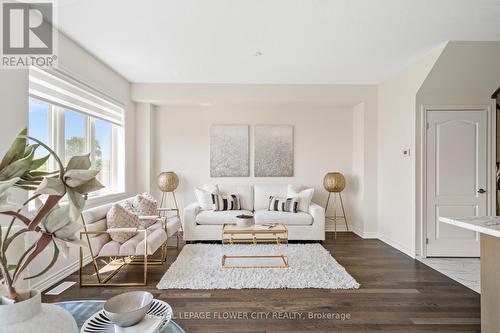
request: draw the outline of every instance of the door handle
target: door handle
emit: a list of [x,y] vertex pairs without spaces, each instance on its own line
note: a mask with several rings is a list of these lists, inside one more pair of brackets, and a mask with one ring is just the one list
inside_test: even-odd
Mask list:
[[478,192],[478,193],[483,194],[487,192],[483,189],[479,189]]

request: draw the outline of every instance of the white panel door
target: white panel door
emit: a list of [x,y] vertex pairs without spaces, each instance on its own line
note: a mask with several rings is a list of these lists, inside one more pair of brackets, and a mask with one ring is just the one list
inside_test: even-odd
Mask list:
[[487,215],[487,111],[428,111],[427,146],[427,249],[427,256],[466,257],[478,257],[480,253],[479,246],[479,235],[474,232],[439,222],[438,217],[479,216]]

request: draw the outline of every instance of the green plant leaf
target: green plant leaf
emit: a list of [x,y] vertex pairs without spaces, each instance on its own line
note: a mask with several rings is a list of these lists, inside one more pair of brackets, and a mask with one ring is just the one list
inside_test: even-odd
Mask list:
[[64,181],[66,185],[73,188],[76,187],[80,186],[88,182],[96,177],[99,172],[99,170],[87,170],[77,169],[67,170],[64,176]]
[[[13,279],[15,283],[20,274],[26,269],[33,259],[39,255],[52,241],[52,236],[49,234],[43,233],[41,237],[30,247],[29,252],[28,251],[23,254],[30,253],[24,261],[24,254],[20,261],[20,262],[24,262],[15,270]],[[35,249],[32,252],[31,249]]]
[[22,179],[17,182],[16,185],[35,185],[35,186],[40,184],[40,183],[44,178],[39,179],[41,180],[24,180]]
[[68,188],[67,192],[69,201],[69,217],[71,221],[77,221],[80,217],[81,212],[83,209],[85,205],[85,197],[81,194]]
[[51,261],[45,269],[44,269],[40,272],[34,275],[24,278],[24,280],[27,280],[35,278],[40,276],[44,274],[54,266],[54,265],[57,261],[59,254],[59,250],[54,241],[54,252],[53,257]]
[[[46,177],[32,177],[28,174],[27,174],[21,177],[22,182],[23,181],[30,182],[35,182],[40,183]],[[20,183],[16,184],[19,185]]]
[[35,186],[23,185],[19,185],[21,186],[16,185],[16,187],[27,191],[36,191],[37,189],[37,187]]
[[52,174],[44,174],[39,172],[29,171],[31,172],[27,173],[21,177],[22,180],[31,181],[43,181],[44,178],[57,178],[57,176]]
[[0,171],[0,180],[6,180],[11,179],[15,177],[20,177],[24,175],[29,169],[33,159],[34,151],[32,151],[31,154],[21,159],[15,161],[8,165]]
[[61,196],[65,194],[66,189],[64,183],[58,178],[44,178],[43,180],[36,191],[35,194],[44,194]]
[[49,159],[50,155],[47,155],[41,158],[35,159],[33,159],[33,160],[30,167],[30,170],[37,170],[46,163],[47,160]]
[[16,211],[22,207],[23,206],[15,202],[11,202],[9,198],[9,194],[8,191],[18,180],[19,182],[19,178],[15,178],[5,181],[0,181],[0,212]]
[[7,269],[8,271],[12,271],[16,269],[17,267],[17,265],[15,264],[9,264],[7,267]]
[[98,180],[94,178],[87,182],[77,187],[73,188],[74,191],[83,194],[87,194],[101,189],[105,187],[105,186],[101,184]]
[[67,165],[66,170],[79,169],[83,170],[87,170],[91,167],[90,154],[85,154],[87,155],[77,155],[72,157],[69,161]]
[[27,136],[27,128],[25,128],[18,134],[20,135],[16,138],[7,152],[4,156],[0,165],[0,170],[2,170],[16,160],[21,159],[24,155],[25,150],[27,141],[26,134]]
[[29,145],[25,147],[25,151],[23,157],[29,156],[28,155],[32,152],[36,151],[36,149],[41,145],[37,144],[31,144],[33,145]]

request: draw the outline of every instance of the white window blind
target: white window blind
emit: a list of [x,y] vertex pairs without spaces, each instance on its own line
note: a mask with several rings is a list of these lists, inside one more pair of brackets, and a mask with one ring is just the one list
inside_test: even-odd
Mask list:
[[94,91],[89,87],[61,73],[54,71],[43,70],[32,66],[29,71],[29,92],[31,96],[64,107],[72,109],[96,118],[99,118],[113,123],[120,126],[124,125],[124,116],[123,107],[105,96]]

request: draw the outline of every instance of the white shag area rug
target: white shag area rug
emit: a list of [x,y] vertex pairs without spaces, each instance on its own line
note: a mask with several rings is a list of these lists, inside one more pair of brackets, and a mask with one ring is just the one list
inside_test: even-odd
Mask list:
[[[176,261],[172,264],[157,285],[157,289],[250,289],[309,288],[332,289],[352,289],[359,288],[359,284],[330,254],[326,249],[319,244],[257,245],[234,245],[208,244],[190,244],[184,246]],[[257,255],[280,254],[288,255],[289,268],[221,268],[221,258],[223,254],[230,255]]]

